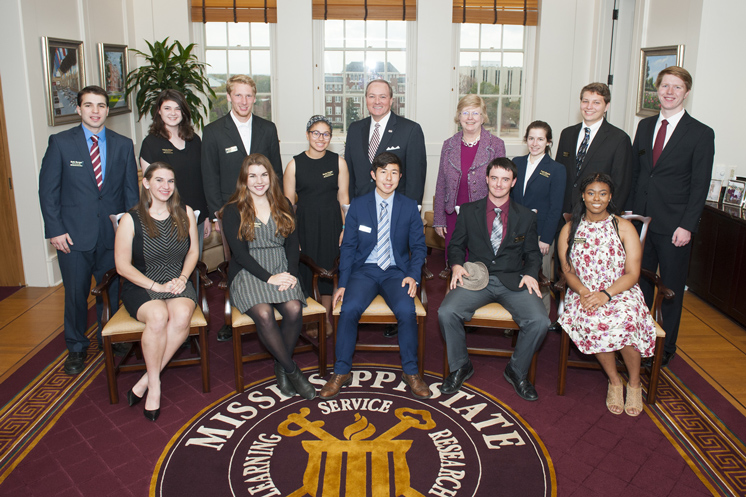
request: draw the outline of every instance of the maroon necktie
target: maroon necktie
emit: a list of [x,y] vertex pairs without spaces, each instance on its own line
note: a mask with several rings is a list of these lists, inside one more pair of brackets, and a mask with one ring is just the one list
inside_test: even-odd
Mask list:
[[98,135],[91,135],[92,145],[90,150],[90,154],[93,166],[94,174],[96,179],[97,185],[99,190],[101,190],[103,181],[101,163],[100,154],[98,144]]
[[661,123],[658,133],[656,137],[653,149],[653,166],[654,168],[662,152],[664,145],[666,134],[668,122],[664,118]]

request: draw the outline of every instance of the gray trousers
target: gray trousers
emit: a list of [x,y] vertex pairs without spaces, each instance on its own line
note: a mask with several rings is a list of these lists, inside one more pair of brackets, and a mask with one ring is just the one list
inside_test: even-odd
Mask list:
[[541,299],[536,294],[530,294],[526,291],[513,291],[505,287],[496,276],[491,275],[487,287],[477,292],[458,287],[446,295],[438,311],[440,329],[446,344],[450,370],[455,371],[469,362],[463,322],[470,320],[477,309],[489,303],[496,302],[501,304],[509,311],[520,328],[515,349],[509,363],[519,379],[524,379],[527,375],[533,355],[544,340],[550,322]]

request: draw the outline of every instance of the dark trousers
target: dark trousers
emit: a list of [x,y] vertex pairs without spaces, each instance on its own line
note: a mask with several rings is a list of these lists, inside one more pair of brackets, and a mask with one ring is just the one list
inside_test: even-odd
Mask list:
[[[663,300],[661,308],[663,320],[662,327],[666,333],[665,348],[665,353],[674,353],[676,349],[676,344],[683,305],[684,292],[688,270],[692,241],[682,247],[675,247],[671,241],[672,236],[648,232],[642,259],[642,267],[654,273],[660,269],[660,276],[664,285],[670,289],[676,294],[672,300]],[[655,288],[653,283],[647,278],[640,278],[640,286],[643,291],[648,307],[652,306]]]
[[533,356],[545,338],[550,322],[540,297],[525,290],[514,291],[504,286],[497,276],[491,275],[487,287],[481,290],[475,291],[457,287],[446,295],[438,311],[438,316],[441,333],[446,343],[450,371],[455,371],[468,363],[468,355],[463,322],[470,320],[477,309],[489,303],[496,302],[504,306],[510,313],[520,328],[515,349],[509,363],[520,380],[526,377]]
[[381,295],[398,320],[398,338],[403,373],[412,375],[418,373],[417,349],[418,345],[417,326],[414,299],[407,294],[408,286],[402,287],[402,281],[407,275],[396,266],[391,266],[385,272],[375,264],[365,264],[359,269],[355,270],[348,280],[339,317],[335,350],[336,359],[334,369],[335,374],[346,374],[351,371],[353,354],[357,338],[358,325],[361,315],[377,295]]
[[[114,250],[98,246],[91,251],[77,251],[73,250],[67,254],[57,250],[59,265],[65,291],[64,320],[64,330],[67,347],[70,352],[85,352],[91,342],[86,336],[88,306],[87,302],[91,286],[91,277],[95,277],[96,283],[100,282],[106,272],[115,267],[114,258]],[[109,293],[111,300],[112,313],[117,308],[119,284],[118,280],[112,283]],[[102,344],[100,323],[103,310],[103,298],[97,297],[96,303],[97,319],[99,326],[97,333],[98,344]]]

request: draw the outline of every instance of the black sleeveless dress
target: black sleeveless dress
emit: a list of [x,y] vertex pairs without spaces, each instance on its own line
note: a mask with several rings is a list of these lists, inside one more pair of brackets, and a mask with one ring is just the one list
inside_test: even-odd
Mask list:
[[[179,242],[176,230],[172,228],[172,217],[170,216],[164,220],[154,220],[159,233],[158,237],[152,238],[148,236],[136,209],[129,212],[133,219],[135,232],[132,245],[132,265],[147,277],[158,283],[165,283],[180,276],[185,258],[190,246],[190,237]],[[139,309],[143,304],[152,300],[162,300],[181,297],[191,298],[197,304],[196,292],[191,280],[187,282],[186,289],[179,295],[155,292],[141,287],[132,283],[125,279],[123,283],[121,299],[126,309],[132,317],[136,317]]]
[[[296,191],[298,198],[296,216],[301,252],[307,254],[321,267],[331,270],[335,259],[339,254],[339,237],[342,230],[342,218],[339,203],[337,199],[339,167],[339,154],[328,151],[321,159],[312,159],[304,152],[294,157],[295,163]],[[312,272],[304,265],[300,265],[300,271],[303,288],[307,295],[311,294]],[[322,295],[331,295],[334,289],[331,280],[319,279],[319,290]]]

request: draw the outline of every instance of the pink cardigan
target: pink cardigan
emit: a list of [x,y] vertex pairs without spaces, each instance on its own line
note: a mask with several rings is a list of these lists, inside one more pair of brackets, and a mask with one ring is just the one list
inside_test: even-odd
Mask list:
[[[433,226],[446,227],[446,215],[455,212],[455,206],[462,174],[460,160],[462,135],[464,134],[460,131],[444,142],[441,154],[433,207],[434,213],[434,219]],[[487,129],[482,128],[477,152],[474,161],[469,169],[469,201],[475,201],[485,197],[488,192],[486,180],[486,167],[492,159],[507,156],[503,140],[493,135]]]

